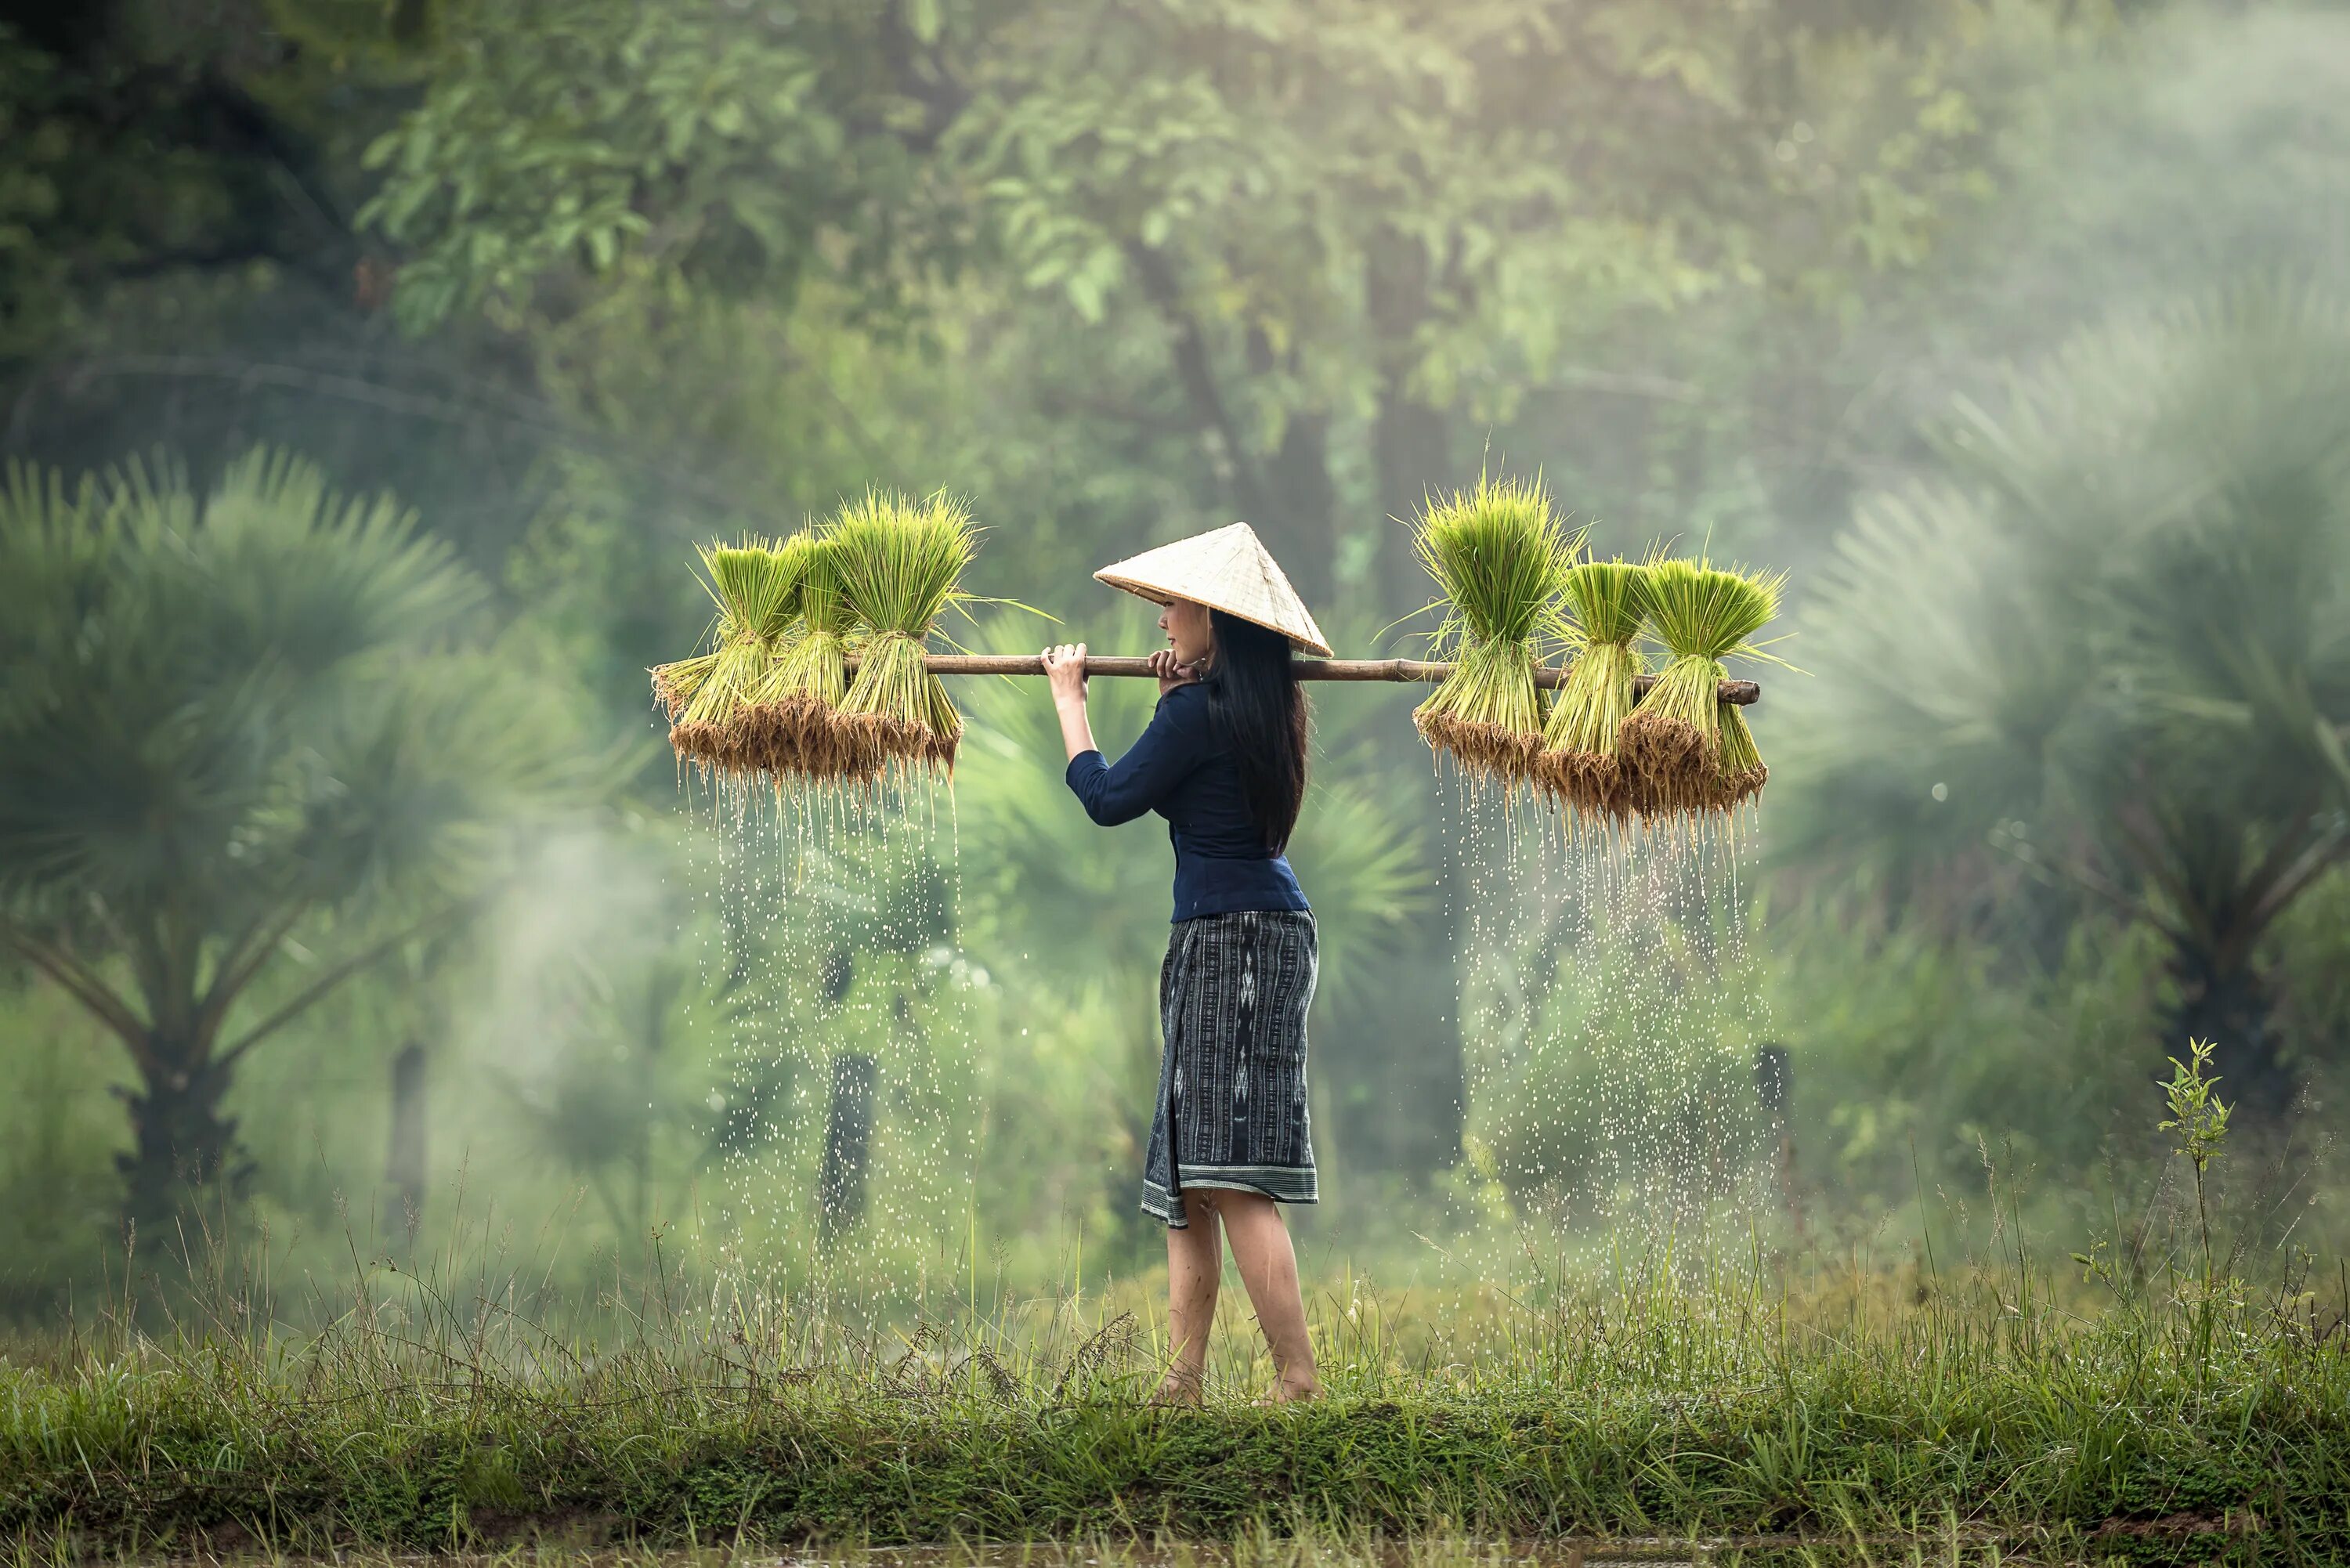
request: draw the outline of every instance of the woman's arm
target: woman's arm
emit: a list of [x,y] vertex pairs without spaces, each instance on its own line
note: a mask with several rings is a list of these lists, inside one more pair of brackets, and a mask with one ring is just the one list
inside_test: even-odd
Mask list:
[[1085,753],[1097,750],[1090,732],[1085,672],[1086,644],[1056,645],[1044,649],[1043,658],[1068,759],[1072,761]]
[[[1162,803],[1199,762],[1204,742],[1195,696],[1171,701],[1164,698],[1145,732],[1114,766],[1107,762],[1093,742],[1087,719],[1082,673],[1083,644],[1046,649],[1045,657],[1069,760],[1065,777],[1095,823],[1110,827],[1136,819]],[[1171,666],[1161,677],[1168,689],[1191,683],[1174,670]]]

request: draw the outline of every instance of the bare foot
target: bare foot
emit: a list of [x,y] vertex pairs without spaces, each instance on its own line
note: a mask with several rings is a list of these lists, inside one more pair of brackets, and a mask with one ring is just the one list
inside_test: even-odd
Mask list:
[[1198,1407],[1203,1403],[1202,1379],[1200,1376],[1179,1368],[1169,1372],[1147,1403],[1150,1406],[1161,1407]]
[[1324,1392],[1317,1380],[1309,1379],[1294,1382],[1285,1378],[1277,1382],[1273,1391],[1254,1403],[1263,1406],[1277,1406],[1320,1400]]

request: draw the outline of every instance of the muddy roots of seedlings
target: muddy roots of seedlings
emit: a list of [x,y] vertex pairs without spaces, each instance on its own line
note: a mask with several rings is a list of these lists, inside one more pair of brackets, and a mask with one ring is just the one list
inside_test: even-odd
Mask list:
[[743,717],[754,692],[765,678],[771,656],[764,641],[735,623],[722,620],[716,651],[654,671],[654,691],[671,717],[671,743],[680,760],[729,776],[754,774],[764,766],[760,738]]
[[[1639,706],[1625,720],[1619,732],[1618,754],[1645,808],[1643,815],[1683,814],[1709,810],[1719,770],[1720,747],[1714,691],[1721,668],[1713,660],[1682,659],[1669,667]],[[1688,692],[1702,684],[1703,721],[1690,716]]]
[[[778,783],[790,778],[857,781],[879,776],[879,763],[858,735],[842,728],[836,704],[822,696],[823,676],[816,674],[816,689],[785,690],[776,670],[771,669],[755,688],[763,694],[723,711],[716,702],[695,703],[691,688],[675,679],[664,683],[656,671],[655,693],[673,718],[669,739],[678,758],[701,769],[738,782],[763,775]],[[804,651],[795,649],[775,663],[820,664],[826,651],[820,647]],[[837,689],[846,681],[837,677],[829,684]]]
[[1536,753],[1532,763],[1535,786],[1555,805],[1587,817],[1622,823],[1638,815],[1635,800],[1637,780],[1614,754],[1580,751],[1544,750]]
[[1415,726],[1430,745],[1440,753],[1450,754],[1465,775],[1510,787],[1534,781],[1537,735],[1500,723],[1464,718],[1455,713],[1430,711],[1424,707],[1413,714]]
[[[1730,813],[1757,799],[1769,776],[1742,708],[1715,700],[1710,730],[1654,702],[1652,698],[1625,722],[1620,737],[1621,758],[1631,809],[1643,815]],[[1689,685],[1718,683],[1720,665],[1708,663],[1689,677]]]
[[1499,784],[1506,791],[1534,784],[1544,714],[1544,695],[1535,683],[1535,659],[1530,643],[1518,641],[1472,642],[1461,649],[1454,670],[1413,713],[1414,724],[1430,745],[1440,753],[1451,755],[1466,777]]

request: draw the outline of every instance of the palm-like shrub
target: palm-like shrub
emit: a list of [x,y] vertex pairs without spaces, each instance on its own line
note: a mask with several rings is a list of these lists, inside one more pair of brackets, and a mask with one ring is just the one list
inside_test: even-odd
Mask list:
[[166,1213],[182,1174],[235,1175],[234,1124],[223,1106],[240,1062],[341,983],[423,930],[461,914],[493,859],[500,826],[552,784],[544,702],[510,691],[489,661],[457,648],[453,634],[484,599],[482,586],[389,498],[346,502],[307,463],[256,452],[200,496],[177,472],[139,469],[69,485],[57,476],[16,468],[0,497],[0,942],[70,995],[121,1043],[139,1083],[127,1097],[134,1144],[121,1161],[132,1215]]
[[2257,961],[2263,934],[2350,846],[2350,317],[2340,305],[2296,289],[2262,287],[2113,323],[2084,336],[2018,382],[2002,411],[1966,406],[1939,441],[1945,473],[1936,482],[1866,503],[1811,608],[1806,637],[1821,679],[1794,692],[1803,746],[1794,852],[1854,853],[1908,868],[1991,846],[2163,934],[2178,998],[2164,1040],[2147,1043],[2149,1072],[2196,1036],[2218,1041],[2237,1092],[2272,1115],[2288,1102],[2301,1069],[2272,1025],[2272,999]]

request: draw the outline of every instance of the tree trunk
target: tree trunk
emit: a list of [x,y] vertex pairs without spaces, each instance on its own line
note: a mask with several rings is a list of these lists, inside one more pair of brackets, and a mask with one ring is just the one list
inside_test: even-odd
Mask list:
[[426,1054],[421,1043],[411,1041],[392,1060],[390,1080],[390,1117],[386,1166],[386,1193],[383,1229],[388,1241],[412,1241],[421,1215],[428,1168],[426,1104]]
[[[1418,401],[1391,380],[1382,384],[1374,427],[1375,456],[1379,498],[1378,591],[1389,619],[1425,606],[1435,591],[1411,545],[1406,525],[1422,508],[1430,492],[1459,482],[1451,468],[1446,415]],[[1433,628],[1416,623],[1398,629],[1398,635]],[[1416,651],[1420,645],[1415,641],[1404,647]]]
[[1328,418],[1325,413],[1294,413],[1285,426],[1283,441],[1268,465],[1267,485],[1277,511],[1270,520],[1281,544],[1273,547],[1302,598],[1309,605],[1329,605],[1336,586],[1336,494],[1329,474]]
[[1409,389],[1419,358],[1418,336],[1430,317],[1431,268],[1424,246],[1419,240],[1388,229],[1372,248],[1367,281],[1367,305],[1378,342],[1379,386],[1373,433],[1373,454],[1378,487],[1379,545],[1377,555],[1380,595],[1389,619],[1425,605],[1433,591],[1410,545],[1405,524],[1418,512],[1430,490],[1453,481],[1446,413],[1418,400]]
[[873,1120],[873,1099],[878,1075],[878,1059],[867,1054],[845,1054],[835,1058],[827,1132],[818,1184],[820,1244],[828,1251],[841,1235],[862,1219],[867,1206],[866,1172]]
[[171,1225],[191,1198],[223,1182],[232,1197],[252,1173],[235,1146],[235,1120],[221,1110],[231,1075],[210,1064],[192,1069],[186,1064],[198,1054],[190,1042],[154,1035],[148,1044],[161,1070],[145,1076],[138,1092],[123,1092],[133,1132],[133,1149],[117,1157],[117,1167],[126,1179],[123,1210],[126,1220],[151,1230]]
[[[1258,485],[1266,514],[1248,520],[1258,529],[1300,596],[1309,606],[1328,604],[1335,587],[1336,493],[1329,472],[1329,416],[1325,410],[1292,410],[1284,425],[1280,444],[1262,464]],[[1277,357],[1262,332],[1252,329],[1247,344],[1251,375],[1263,378],[1279,369],[1295,369],[1296,356]]]
[[2168,1058],[2186,1058],[2189,1040],[2201,1039],[2216,1045],[2216,1067],[2226,1080],[2221,1096],[2248,1121],[2274,1127],[2289,1115],[2300,1086],[2298,1073],[2283,1060],[2273,1016],[2275,999],[2269,986],[2250,962],[2233,962],[2207,951],[2180,947],[2174,954],[2169,967],[2180,991],[2169,1037],[2164,1044],[2162,1072],[2168,1076]]

